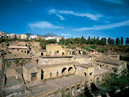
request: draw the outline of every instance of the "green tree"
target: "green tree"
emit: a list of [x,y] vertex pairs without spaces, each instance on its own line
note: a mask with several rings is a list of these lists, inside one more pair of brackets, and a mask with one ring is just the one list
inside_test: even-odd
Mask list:
[[82,36],[80,40],[80,41],[82,44],[86,44],[86,40],[85,37]]
[[110,45],[114,45],[114,38],[113,40],[110,36],[108,39],[108,44]]
[[121,45],[123,45],[123,37],[121,37]]
[[65,44],[65,39],[63,37],[59,42],[59,44]]
[[51,40],[46,40],[46,44],[50,44],[53,43],[53,44],[57,43],[56,39],[49,39]]
[[74,41],[75,44],[80,44],[81,43],[81,39],[79,38],[75,38]]
[[46,43],[45,39],[42,39],[40,42],[41,49],[45,49],[46,47]]
[[91,40],[90,35],[87,40],[87,44],[91,44]]
[[120,40],[117,36],[116,41],[116,45],[120,45]]
[[129,43],[129,38],[128,39],[127,37],[125,42],[127,46]]
[[65,44],[68,45],[70,45],[74,43],[72,38],[68,38],[68,40],[67,38]]
[[96,42],[97,45],[101,44],[100,43],[99,37],[97,37]]
[[106,38],[101,38],[100,43],[102,45],[106,45]]

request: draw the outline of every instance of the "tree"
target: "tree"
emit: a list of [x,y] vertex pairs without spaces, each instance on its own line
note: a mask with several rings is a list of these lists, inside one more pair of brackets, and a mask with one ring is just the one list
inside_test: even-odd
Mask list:
[[80,38],[75,38],[74,41],[75,44],[80,44],[81,43],[80,39],[81,40]]
[[116,45],[120,45],[120,40],[117,36],[116,41]]
[[127,37],[125,42],[127,46],[129,43],[129,38],[128,39]]
[[97,37],[96,42],[97,45],[101,44],[100,43],[99,37]]
[[59,44],[65,44],[65,39],[63,37],[59,42]]
[[108,40],[108,44],[110,45],[114,45],[114,39],[113,39],[109,37]]
[[102,45],[106,45],[106,38],[101,38],[100,43]]
[[90,35],[87,40],[87,44],[90,44],[91,42],[91,40]]
[[108,44],[111,45],[111,38],[109,36],[108,40]]
[[123,45],[123,37],[121,37],[121,45]]
[[49,39],[51,40],[46,40],[46,44],[50,44],[53,43],[53,44],[57,43],[56,39]]
[[40,42],[41,49],[45,49],[46,47],[46,43],[45,39],[42,39]]
[[85,37],[82,36],[81,39],[80,39],[82,44],[86,44],[86,40]]
[[68,40],[67,38],[65,44],[68,45],[70,45],[74,43],[72,38],[68,38]]

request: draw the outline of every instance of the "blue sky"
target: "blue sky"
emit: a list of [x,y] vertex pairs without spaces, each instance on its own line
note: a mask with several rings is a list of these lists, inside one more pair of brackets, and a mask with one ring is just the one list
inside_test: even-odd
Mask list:
[[86,37],[87,38],[88,36],[95,37],[99,36],[100,37],[110,37],[114,38],[123,36],[124,38],[129,37],[129,0],[0,0],[0,31],[3,31],[7,33],[15,33],[20,34],[27,33],[38,34],[42,35],[48,33],[54,33],[60,36],[71,37],[81,37],[82,35]]

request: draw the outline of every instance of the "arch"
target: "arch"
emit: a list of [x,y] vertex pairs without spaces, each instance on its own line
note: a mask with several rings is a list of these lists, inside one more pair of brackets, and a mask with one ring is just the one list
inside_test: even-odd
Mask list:
[[36,59],[36,60],[37,65],[39,60],[37,59]]
[[92,76],[92,72],[90,72],[90,76]]
[[42,56],[45,54],[41,53],[41,57]]
[[78,53],[81,54],[81,51],[79,49]]
[[56,75],[57,73],[57,78],[59,76],[59,72],[57,70]]
[[50,78],[52,78],[52,72],[50,72]]
[[77,92],[78,94],[81,90],[80,87],[80,84],[78,84],[77,87]]
[[64,67],[62,70],[62,74],[67,74],[67,68]]
[[99,77],[96,78],[96,83],[100,82],[99,81]]
[[70,89],[68,87],[65,91],[65,94],[68,95],[70,94]]
[[75,96],[76,92],[76,89],[74,85],[71,89],[71,92],[72,96]]
[[68,70],[69,73],[72,73],[73,71],[73,67],[69,67]]
[[64,52],[62,52],[62,55],[64,55]]
[[41,80],[45,79],[44,78],[44,72],[41,68]]
[[86,72],[84,72],[84,76],[86,77]]

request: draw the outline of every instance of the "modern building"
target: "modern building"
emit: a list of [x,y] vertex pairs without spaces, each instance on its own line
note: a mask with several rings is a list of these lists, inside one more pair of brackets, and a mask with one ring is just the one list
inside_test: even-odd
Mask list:
[[58,42],[64,37],[54,36],[52,37],[46,37],[45,40],[49,40],[54,39]]
[[21,34],[21,39],[27,39],[27,35],[25,34]]

